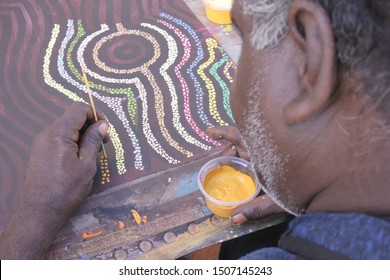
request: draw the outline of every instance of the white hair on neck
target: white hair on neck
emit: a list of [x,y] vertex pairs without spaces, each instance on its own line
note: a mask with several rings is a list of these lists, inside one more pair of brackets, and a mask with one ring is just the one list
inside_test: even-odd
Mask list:
[[243,0],[242,5],[244,14],[252,17],[253,21],[250,39],[252,46],[257,50],[261,50],[267,47],[275,45],[280,42],[288,32],[288,9],[292,0]]

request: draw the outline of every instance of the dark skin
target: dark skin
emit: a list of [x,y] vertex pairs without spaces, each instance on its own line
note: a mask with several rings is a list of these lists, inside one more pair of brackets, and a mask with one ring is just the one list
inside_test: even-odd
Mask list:
[[2,234],[0,241],[0,259],[39,259],[44,258],[44,253],[54,239],[58,231],[73,212],[79,207],[89,194],[91,190],[93,178],[96,172],[96,158],[101,146],[101,141],[107,142],[109,138],[107,132],[108,124],[99,113],[99,122],[94,122],[93,112],[90,106],[80,103],[73,103],[62,117],[35,137],[32,145],[30,157],[26,173],[26,178],[21,191],[22,195],[17,208]]
[[[252,21],[250,17],[243,14],[240,1],[234,1],[233,18],[242,35],[243,46],[231,97],[232,110],[239,130],[243,135],[248,134],[246,121],[249,117],[245,113],[251,106],[262,113],[261,121],[266,124],[266,129],[280,158],[288,154],[282,173],[274,173],[275,178],[283,176],[277,185],[266,185],[265,188],[279,200],[278,204],[288,210],[313,212],[324,211],[368,213],[374,215],[390,215],[389,164],[390,159],[388,143],[374,134],[381,130],[379,120],[382,113],[372,109],[374,104],[362,94],[355,94],[360,82],[358,75],[347,75],[337,67],[334,45],[334,36],[329,16],[321,6],[308,0],[293,0],[288,11],[288,35],[276,46],[260,50],[255,50],[249,41]],[[252,85],[261,79],[258,95],[252,95],[258,102],[249,99],[249,94],[253,89]],[[262,158],[263,154],[251,154],[251,160],[255,163],[257,158]],[[264,170],[257,170],[261,178]]]
[[[238,225],[243,224],[251,220],[255,220],[268,215],[283,212],[285,211],[275,203],[269,195],[265,194],[266,195],[260,195],[250,202],[240,206],[234,209],[231,215],[231,220],[233,224]],[[227,156],[236,156],[244,159],[250,161],[249,155],[246,148],[239,130],[235,127],[229,126],[220,126],[218,127],[211,127],[206,130],[206,133],[211,137],[215,139],[228,141],[232,144],[223,150],[222,155]]]
[[[233,18],[242,35],[243,46],[231,97],[232,110],[237,124],[238,131],[233,128],[215,128],[207,130],[210,136],[231,141],[235,147],[227,151],[247,159],[247,154],[240,135],[248,135],[254,137],[247,144],[260,178],[264,178],[264,189],[273,196],[261,196],[251,203],[236,209],[233,213],[232,222],[238,224],[281,210],[272,200],[277,201],[282,208],[296,213],[303,209],[309,212],[329,211],[366,213],[379,216],[390,215],[390,153],[386,137],[377,137],[376,133],[382,129],[378,120],[379,112],[372,109],[372,103],[356,93],[359,83],[359,77],[345,75],[337,66],[334,45],[334,38],[330,20],[326,12],[318,5],[308,0],[293,0],[288,13],[288,34],[275,46],[257,51],[250,43],[251,17],[243,14],[240,1],[234,1]],[[94,124],[91,107],[81,104],[74,104],[57,122],[37,136],[32,148],[32,159],[28,165],[23,193],[19,206],[1,235],[0,244],[0,259],[41,258],[63,224],[88,195],[96,168],[96,158],[102,139],[107,140],[107,124],[102,120]],[[265,153],[261,145],[255,145],[260,135],[251,135],[248,108],[261,114],[254,124],[265,124],[264,131],[272,144],[272,157]],[[277,170],[275,166],[260,164],[262,159],[283,159],[283,169]]]
[[[354,77],[347,78],[337,70],[332,29],[329,17],[321,7],[307,0],[294,0],[289,11],[289,34],[277,47],[260,51],[254,50],[249,41],[252,20],[244,15],[239,1],[234,1],[233,14],[234,23],[242,33],[243,48],[231,97],[232,108],[237,124],[237,128],[223,127],[209,128],[207,132],[211,137],[225,139],[233,143],[233,150],[230,146],[224,153],[249,159],[239,131],[245,130],[245,111],[248,106],[248,85],[252,85],[252,81],[261,78],[253,69],[264,67],[270,68],[262,85],[263,97],[261,109],[280,150],[287,151],[291,158],[287,179],[295,194],[294,205],[309,212],[325,211],[362,212],[377,215],[390,215],[390,207],[389,192],[387,185],[388,169],[382,166],[388,166],[388,147],[386,143],[370,143],[371,135],[366,133],[368,127],[375,127],[375,114],[366,115],[361,113],[366,111],[372,105],[352,96],[359,79]],[[267,195],[263,195],[250,203],[236,208],[232,215],[232,221],[238,224],[273,213],[284,211]],[[358,154],[362,147],[366,147],[369,152]],[[346,116],[353,120],[345,124]],[[261,169],[257,174],[262,178]],[[367,137],[361,137],[364,131]]]

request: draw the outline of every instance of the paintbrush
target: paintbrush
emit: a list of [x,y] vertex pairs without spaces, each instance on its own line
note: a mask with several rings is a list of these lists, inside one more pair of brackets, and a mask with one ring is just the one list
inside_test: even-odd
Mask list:
[[[95,121],[98,121],[96,110],[92,95],[90,91],[89,83],[85,71],[84,73],[84,69],[82,69],[82,72],[85,84],[87,88],[87,91],[89,96],[90,102],[93,112]],[[103,141],[101,141],[102,148],[103,152],[105,158],[107,158],[107,156]]]

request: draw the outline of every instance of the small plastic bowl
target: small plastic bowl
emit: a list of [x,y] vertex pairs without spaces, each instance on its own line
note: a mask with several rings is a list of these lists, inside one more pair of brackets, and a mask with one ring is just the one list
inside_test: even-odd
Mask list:
[[202,2],[204,2],[206,9],[206,15],[209,20],[217,24],[231,24],[232,22],[230,13],[232,5],[233,0],[205,0]]
[[[252,200],[257,196],[261,189],[261,185],[256,175],[256,173],[251,163],[247,161],[237,157],[227,156],[216,158],[206,163],[201,169],[198,175],[198,186],[203,195],[204,195],[206,204],[210,211],[216,215],[225,218],[229,218],[233,210],[240,205],[244,204]],[[255,185],[255,191],[250,197],[246,199],[241,201],[229,202],[219,200],[209,195],[205,190],[203,185],[206,175],[211,171],[223,165],[228,165],[239,171],[251,177]]]

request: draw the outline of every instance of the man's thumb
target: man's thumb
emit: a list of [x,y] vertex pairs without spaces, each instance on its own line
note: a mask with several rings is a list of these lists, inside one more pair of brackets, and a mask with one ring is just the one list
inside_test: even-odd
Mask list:
[[101,121],[93,124],[87,129],[80,140],[79,155],[80,159],[92,157],[94,160],[98,152],[100,151],[103,139],[107,133],[109,127],[107,121]]

